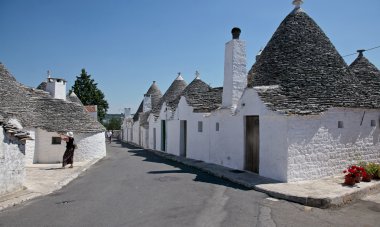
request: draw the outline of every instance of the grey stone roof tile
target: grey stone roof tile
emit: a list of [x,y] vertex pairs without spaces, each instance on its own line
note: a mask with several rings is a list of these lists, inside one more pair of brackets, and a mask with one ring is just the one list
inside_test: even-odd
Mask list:
[[7,70],[4,65],[0,64],[0,111],[8,116],[17,118],[24,127],[31,127],[40,128],[52,132],[64,132],[68,131],[81,132],[101,132],[105,130],[103,126],[89,115],[80,104],[52,98],[47,92],[37,89],[27,87],[16,81],[14,77]]
[[302,10],[295,10],[284,19],[259,57],[248,74],[248,87],[254,87],[263,101],[271,110],[286,114],[317,114],[324,111],[332,107],[355,107],[378,108],[379,106],[365,101],[368,95],[361,85],[359,81],[348,69],[346,64],[326,35],[314,21]]
[[[162,94],[155,81],[153,81],[152,85],[151,85],[146,93],[146,95],[150,95],[151,97],[151,99],[152,109],[157,108],[155,107],[159,104],[161,97],[162,99]],[[138,121],[141,113],[143,112],[143,101],[142,101],[139,106],[137,111],[136,112],[133,117],[133,121]]]
[[173,81],[173,82],[171,85],[159,101],[157,105],[153,107],[152,113],[157,116],[158,115],[159,115],[160,110],[164,102],[169,103],[173,102],[176,98],[178,98],[184,89],[186,88],[187,84],[180,75]]

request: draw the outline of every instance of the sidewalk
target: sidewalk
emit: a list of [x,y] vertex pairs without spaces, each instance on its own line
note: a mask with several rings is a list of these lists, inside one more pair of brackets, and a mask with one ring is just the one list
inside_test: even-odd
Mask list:
[[40,196],[49,194],[61,188],[79,176],[82,172],[86,171],[89,167],[96,163],[100,159],[94,159],[94,160],[83,162],[74,162],[74,168],[70,168],[66,167],[65,169],[61,168],[62,164],[32,164],[26,166],[26,175],[25,179],[24,188],[18,191],[4,195],[0,196],[0,211],[4,209],[34,198]]
[[346,186],[342,184],[344,182],[343,175],[330,177],[314,180],[290,183],[283,183],[267,178],[258,175],[254,173],[232,169],[218,165],[181,157],[166,153],[154,150],[149,150],[157,155],[198,169],[213,175],[264,193],[275,198],[282,199],[312,207],[325,208],[340,207],[360,199],[363,199],[380,203],[380,180],[373,180],[370,182],[363,182],[359,183],[354,186]]

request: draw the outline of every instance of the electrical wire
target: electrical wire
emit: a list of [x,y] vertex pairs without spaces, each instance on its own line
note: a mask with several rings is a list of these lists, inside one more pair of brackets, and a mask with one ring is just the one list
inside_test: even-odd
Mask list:
[[[373,47],[368,49],[364,49],[363,52],[366,51],[370,51],[375,49],[380,48],[380,46],[375,46],[377,47]],[[354,55],[358,54],[357,53],[356,51],[355,53],[344,55],[343,58],[346,57]]]

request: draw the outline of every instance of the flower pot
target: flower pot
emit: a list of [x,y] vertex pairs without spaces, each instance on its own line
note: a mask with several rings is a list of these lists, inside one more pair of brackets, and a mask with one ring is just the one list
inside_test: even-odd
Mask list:
[[344,184],[347,185],[351,186],[355,185],[356,181],[354,177],[345,177],[345,179]]
[[359,175],[354,178],[356,183],[360,183],[361,179],[361,176]]

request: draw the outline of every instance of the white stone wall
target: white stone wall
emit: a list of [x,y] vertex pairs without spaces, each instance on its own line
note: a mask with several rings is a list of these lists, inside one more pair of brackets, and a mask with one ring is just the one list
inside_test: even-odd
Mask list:
[[37,157],[35,155],[35,130],[34,128],[28,129],[23,128],[30,133],[30,137],[34,140],[27,140],[25,146],[25,163],[28,165],[32,164],[36,161]]
[[24,154],[25,150],[25,146],[16,140],[10,140],[5,134],[3,129],[1,127],[0,134],[0,195],[11,192],[17,190],[21,188],[24,181],[25,175],[25,156]]
[[74,162],[77,162],[91,160],[97,158],[101,158],[106,156],[105,134],[104,132],[99,132],[101,133],[82,133],[74,134],[75,143],[77,143],[78,147],[75,151],[74,154]]
[[[187,142],[186,157],[193,159],[209,162],[210,154],[210,149],[209,128],[209,118],[206,118],[205,113],[194,113],[192,107],[188,105],[185,98],[181,97],[178,107],[175,114],[174,119],[183,120],[187,120]],[[180,123],[178,120],[176,124],[176,134],[178,134],[176,137],[176,142],[173,141],[168,145],[171,146],[172,153],[179,153],[179,145],[180,137],[179,139],[180,129]],[[198,132],[198,122],[202,122],[202,132]],[[174,152],[176,148],[178,151]]]
[[[365,161],[380,162],[380,132],[379,127],[380,111],[376,110],[340,109],[332,109],[319,116],[307,116],[303,117],[299,116],[290,117],[288,124],[289,158],[288,181],[295,181],[311,179],[315,179],[340,173],[350,164],[356,164],[360,161]],[[343,128],[338,128],[338,121],[343,121]],[[371,126],[371,119],[375,122],[377,126]]]
[[[74,161],[81,161],[90,160],[94,158],[98,158],[106,156],[105,139],[105,135],[103,131],[99,133],[74,133],[74,140],[78,147],[74,152]],[[54,132],[48,132],[44,130],[40,129],[36,129],[36,159],[35,163],[62,163],[63,155],[66,149],[66,142],[62,140],[60,144],[52,144],[52,138],[60,135]]]
[[246,68],[246,45],[245,41],[234,39],[225,44],[225,50],[224,76],[222,103],[223,107],[236,107],[237,104],[247,84],[247,80],[246,75],[247,75]]
[[169,119],[171,120],[167,120],[167,152],[178,156],[180,155],[180,121],[177,119]]
[[[60,163],[62,162],[62,158],[66,148],[66,142],[62,140],[60,144],[52,144],[52,137],[57,137],[61,136],[58,133],[54,132],[48,132],[39,128],[38,127],[35,131],[35,155],[36,159],[35,159],[34,163]],[[76,135],[74,135],[75,140],[76,139]]]
[[132,142],[138,145],[141,145],[141,132],[140,125],[139,121],[137,121],[133,123],[132,132],[132,138],[131,142]]

